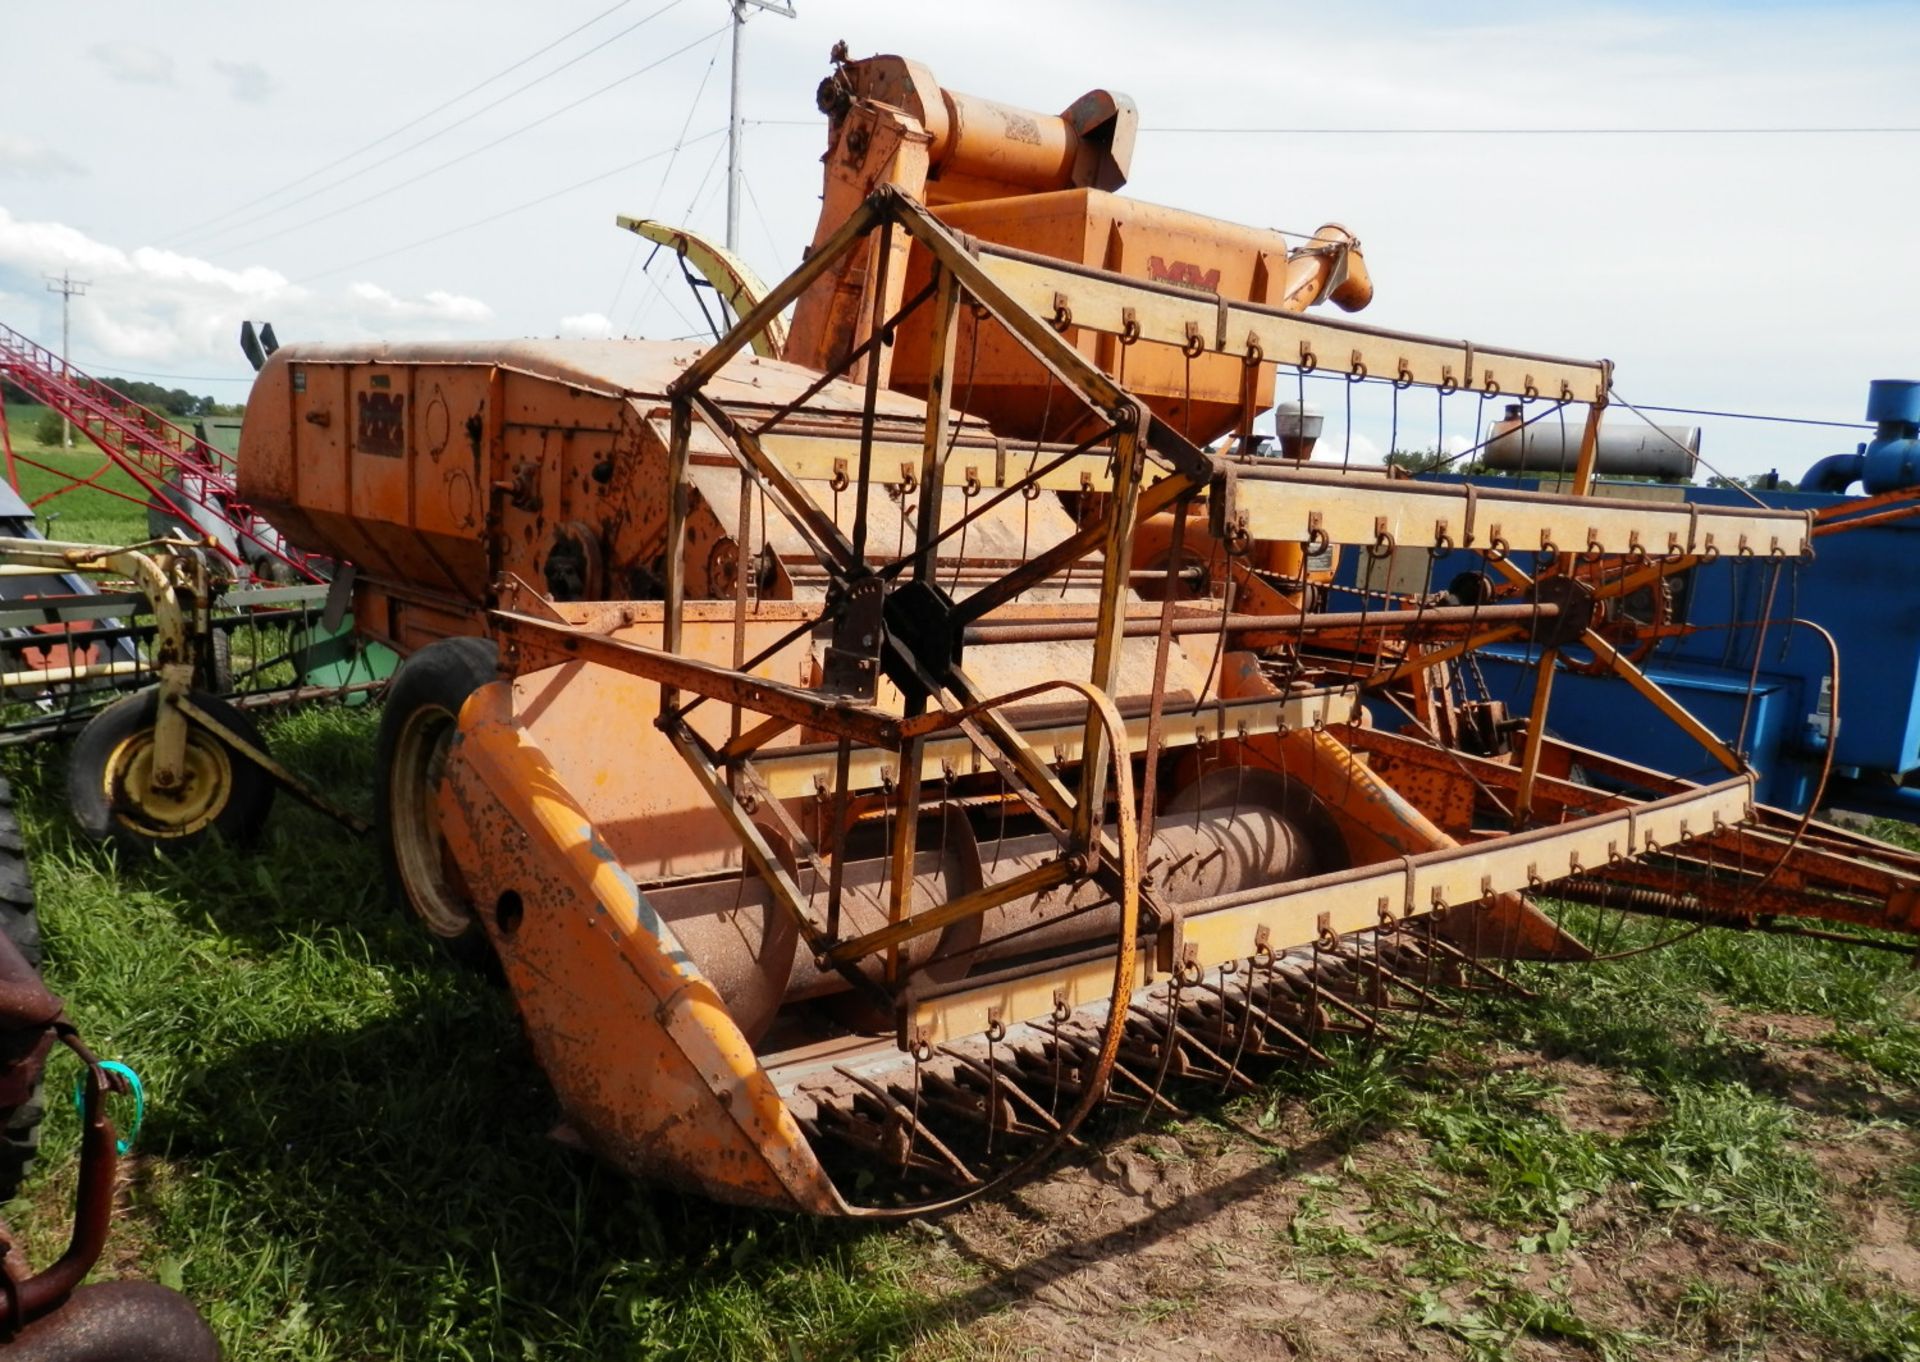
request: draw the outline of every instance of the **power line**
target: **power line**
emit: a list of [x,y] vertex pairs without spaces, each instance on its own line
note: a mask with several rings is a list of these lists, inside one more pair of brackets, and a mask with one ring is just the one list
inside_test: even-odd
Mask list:
[[778,261],[780,254],[780,249],[768,220],[753,191],[750,180],[743,182],[749,201],[769,246],[769,260]]
[[[489,215],[382,252],[305,276],[293,282],[306,283],[392,257],[502,219],[671,155],[673,148],[663,148],[648,155]],[[684,145],[691,146],[720,136],[726,129],[720,126],[689,140]]]
[[[683,324],[690,327],[694,325],[650,272],[656,253],[650,253],[643,267],[643,291],[630,316],[626,331],[629,335],[638,329],[639,321],[649,302],[655,297],[665,302]],[[725,148],[717,146],[680,219],[681,223],[691,226],[700,198],[721,158]],[[646,290],[647,286],[652,289],[651,295]]]
[[[492,140],[380,190],[311,218],[220,249],[230,252],[248,248],[332,219],[403,189],[412,187],[454,166],[501,145],[665,64],[724,31],[723,25],[621,77]],[[671,0],[672,5],[683,1]]]
[[1141,132],[1160,134],[1388,136],[1766,136],[1797,135],[1867,135],[1920,133],[1920,126],[1889,126],[1667,127],[1447,127],[1425,128],[1403,127],[1309,127],[1142,126]]
[[1623,406],[1641,420],[1649,428],[1683,453],[1688,454],[1724,484],[1738,491],[1756,506],[1765,508],[1765,503],[1743,484],[1731,478],[1699,453],[1698,449],[1689,449],[1660,426],[1640,408],[1625,399],[1616,388],[1610,388],[1608,400],[1610,405],[1616,403]]
[[380,146],[524,66],[634,1],[618,0],[615,4],[557,38],[422,114],[375,139],[311,171],[257,197],[184,229],[173,235],[176,241],[196,235],[205,227],[230,218]]
[[1751,413],[1640,404],[1640,410],[1674,414],[1680,414],[1808,426],[1847,429],[1873,429],[1871,423],[1836,421]]
[[[1639,412],[1654,412],[1794,425],[1847,429],[1873,429],[1871,423],[1838,421],[1748,412],[1639,404],[1629,409]],[[1344,383],[1348,381],[1345,373],[1326,373],[1316,372],[1300,376],[1308,380]]]
[[224,376],[196,375],[136,370],[119,367],[114,361],[102,360],[88,360],[84,366],[90,375],[98,378],[109,379],[124,377],[173,380],[191,382],[251,383],[252,376]]
[[[319,186],[305,194],[251,217],[216,230],[216,237],[268,219],[302,203],[307,202],[404,156],[487,113],[575,65],[681,4],[685,0],[667,0],[667,2],[632,24],[618,31],[539,76],[517,87],[496,99],[469,112],[453,122],[375,161]],[[326,218],[332,214],[325,214],[293,227],[278,229],[265,235],[233,245],[217,248],[224,250],[239,250]],[[479,149],[484,150],[531,128],[576,105],[568,105]],[[424,173],[428,175],[447,165],[466,158],[462,156]],[[614,87],[610,85],[585,98],[589,99]],[[391,186],[385,193],[402,186]],[[642,72],[653,68],[643,67]]]
[[[1856,126],[1659,127],[1400,127],[1380,126],[1318,127],[1310,126],[1270,127],[1141,125],[1140,132],[1155,134],[1387,136],[1780,136],[1803,135],[1899,135],[1920,133],[1920,125]],[[823,128],[828,125],[825,119],[746,119],[751,125]]]
[[[720,43],[716,42],[705,71],[689,105],[671,154],[649,199],[646,216],[651,217],[658,207],[660,198],[677,162],[679,152],[684,145],[691,122],[717,63]],[[610,325],[623,296],[643,239],[636,236],[612,300],[604,313]]]

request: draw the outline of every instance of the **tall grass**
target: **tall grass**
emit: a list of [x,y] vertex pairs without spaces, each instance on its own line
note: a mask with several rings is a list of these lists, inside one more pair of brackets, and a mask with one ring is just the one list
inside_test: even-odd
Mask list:
[[[181,1286],[209,1316],[234,1359],[878,1358],[903,1353],[941,1321],[917,1238],[747,1212],[632,1183],[547,1136],[557,1112],[501,989],[450,965],[385,901],[371,845],[283,799],[257,852],[216,847],[135,864],[76,841],[62,805],[56,754],[42,750],[3,758],[21,793],[42,900],[50,979],[97,1050],[139,1069],[153,1097],[115,1234],[112,1265]],[[1538,998],[1473,1002],[1465,1019],[1423,1018],[1396,1047],[1344,1047],[1330,1070],[1285,1072],[1251,1102],[1256,1114],[1296,1100],[1351,1151],[1391,1130],[1423,1152],[1368,1174],[1376,1203],[1362,1236],[1302,1217],[1291,1232],[1295,1248],[1338,1256],[1341,1272],[1376,1271],[1375,1246],[1393,1246],[1425,1283],[1408,1317],[1476,1356],[1499,1356],[1524,1337],[1609,1357],[1641,1346],[1584,1320],[1567,1298],[1520,1288],[1495,1243],[1552,1255],[1579,1243],[1581,1211],[1603,1199],[1628,1205],[1645,1225],[1694,1226],[1763,1244],[1777,1277],[1762,1295],[1701,1297],[1743,1346],[1771,1332],[1795,1337],[1817,1356],[1920,1356],[1920,1311],[1844,1270],[1831,1194],[1806,1155],[1807,1120],[1763,1049],[1734,1034],[1738,1009],[1811,1012],[1904,1110],[1914,1111],[1915,981],[1901,960],[1817,943],[1706,933],[1632,961],[1528,973]],[[1550,1082],[1491,1065],[1490,1054],[1514,1042],[1602,1067],[1654,1099],[1645,1122],[1611,1136],[1567,1129]],[[377,712],[317,707],[273,722],[270,741],[288,763],[365,808]],[[55,1101],[46,1159],[15,1218],[43,1260],[65,1231],[74,1138],[72,1110]],[[1891,1192],[1920,1205],[1920,1173],[1890,1168]],[[1661,939],[1670,926],[1628,923],[1621,944]],[[1472,1301],[1431,1294],[1451,1283]]]
[[[40,889],[50,979],[99,1053],[132,1063],[148,1084],[152,1110],[133,1163],[131,1203],[115,1229],[118,1260],[188,1291],[236,1358],[860,1358],[886,1356],[913,1335],[922,1310],[894,1243],[837,1227],[755,1214],[638,1186],[546,1137],[556,1112],[501,990],[446,963],[384,900],[371,846],[284,799],[265,846],[249,855],[214,847],[149,863],[120,862],[70,835],[50,765],[15,757]],[[274,725],[275,750],[341,795],[364,804],[376,715],[317,708]],[[74,1136],[71,1111],[56,1102],[47,1152],[23,1223],[44,1257],[65,1226]]]

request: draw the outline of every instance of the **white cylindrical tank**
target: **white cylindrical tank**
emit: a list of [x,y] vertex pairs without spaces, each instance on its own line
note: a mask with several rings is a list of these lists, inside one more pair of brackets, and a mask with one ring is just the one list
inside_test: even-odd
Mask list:
[[[1681,481],[1692,480],[1699,457],[1701,429],[1693,426],[1653,427],[1631,416],[1624,420],[1602,419],[1594,472],[1598,475],[1657,477]],[[1487,467],[1503,471],[1546,473],[1571,473],[1577,465],[1585,418],[1571,416],[1564,424],[1552,414],[1525,424],[1520,405],[1508,405],[1504,419],[1496,424],[1482,456]]]

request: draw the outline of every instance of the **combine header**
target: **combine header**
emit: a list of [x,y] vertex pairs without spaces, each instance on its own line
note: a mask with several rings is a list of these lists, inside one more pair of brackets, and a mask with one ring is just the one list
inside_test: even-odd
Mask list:
[[[292,539],[354,559],[359,625],[412,655],[396,677],[381,736],[383,828],[395,887],[436,934],[498,960],[570,1122],[618,1167],[732,1201],[829,1215],[900,1216],[957,1204],[1034,1169],[1103,1106],[1170,1109],[1181,1087],[1240,1088],[1269,1059],[1319,1059],[1328,1034],[1375,1029],[1386,1009],[1442,1007],[1441,986],[1499,984],[1501,960],[1587,956],[1533,901],[1556,887],[1734,925],[1815,920],[1913,932],[1920,862],[1755,808],[1752,774],[1727,747],[1724,777],[1698,786],[1613,764],[1608,791],[1575,780],[1591,763],[1545,734],[1559,650],[1588,649],[1689,737],[1713,738],[1594,631],[1601,601],[1710,555],[1778,562],[1812,551],[1805,515],[1586,496],[1610,366],[1304,315],[1319,300],[1365,303],[1364,267],[1352,238],[1331,228],[1304,244],[1117,199],[1132,108],[1094,95],[1053,120],[938,90],[923,69],[892,59],[843,64],[822,92],[834,120],[826,224],[802,268],[755,301],[735,278],[740,321],[712,347],[643,342],[283,348],[261,372],[246,422],[241,491]],[[1275,365],[1587,413],[1573,495],[1445,485],[1209,450],[1270,402]],[[1467,551],[1521,590],[1510,604],[1454,607],[1378,594],[1347,613],[1322,606],[1337,555]],[[1518,727],[1447,705],[1449,669],[1487,643],[1522,639],[1534,649],[1534,718]],[[1076,220],[1047,254],[997,238]],[[1405,706],[1405,732],[1370,726],[1365,694]],[[1464,734],[1497,733],[1504,756],[1471,755]],[[1606,563],[1605,580],[1522,569]],[[1027,155],[996,185],[994,145]],[[993,196],[1049,200],[1026,218]]]

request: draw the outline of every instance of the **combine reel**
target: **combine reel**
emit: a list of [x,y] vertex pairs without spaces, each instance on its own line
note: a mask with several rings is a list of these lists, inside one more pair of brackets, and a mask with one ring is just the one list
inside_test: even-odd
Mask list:
[[[1694,560],[1674,565],[1574,555],[1570,563],[1550,562],[1540,572],[1539,583],[1574,581],[1593,602],[1589,626],[1615,656],[1638,668],[1664,640],[1681,636],[1688,631],[1677,615],[1675,577],[1691,568]],[[1511,580],[1494,581],[1482,573],[1462,573],[1448,587],[1449,598],[1467,604],[1482,602],[1512,603],[1525,598],[1526,588]],[[1559,666],[1580,675],[1605,676],[1615,672],[1611,660],[1576,642],[1560,650]]]

